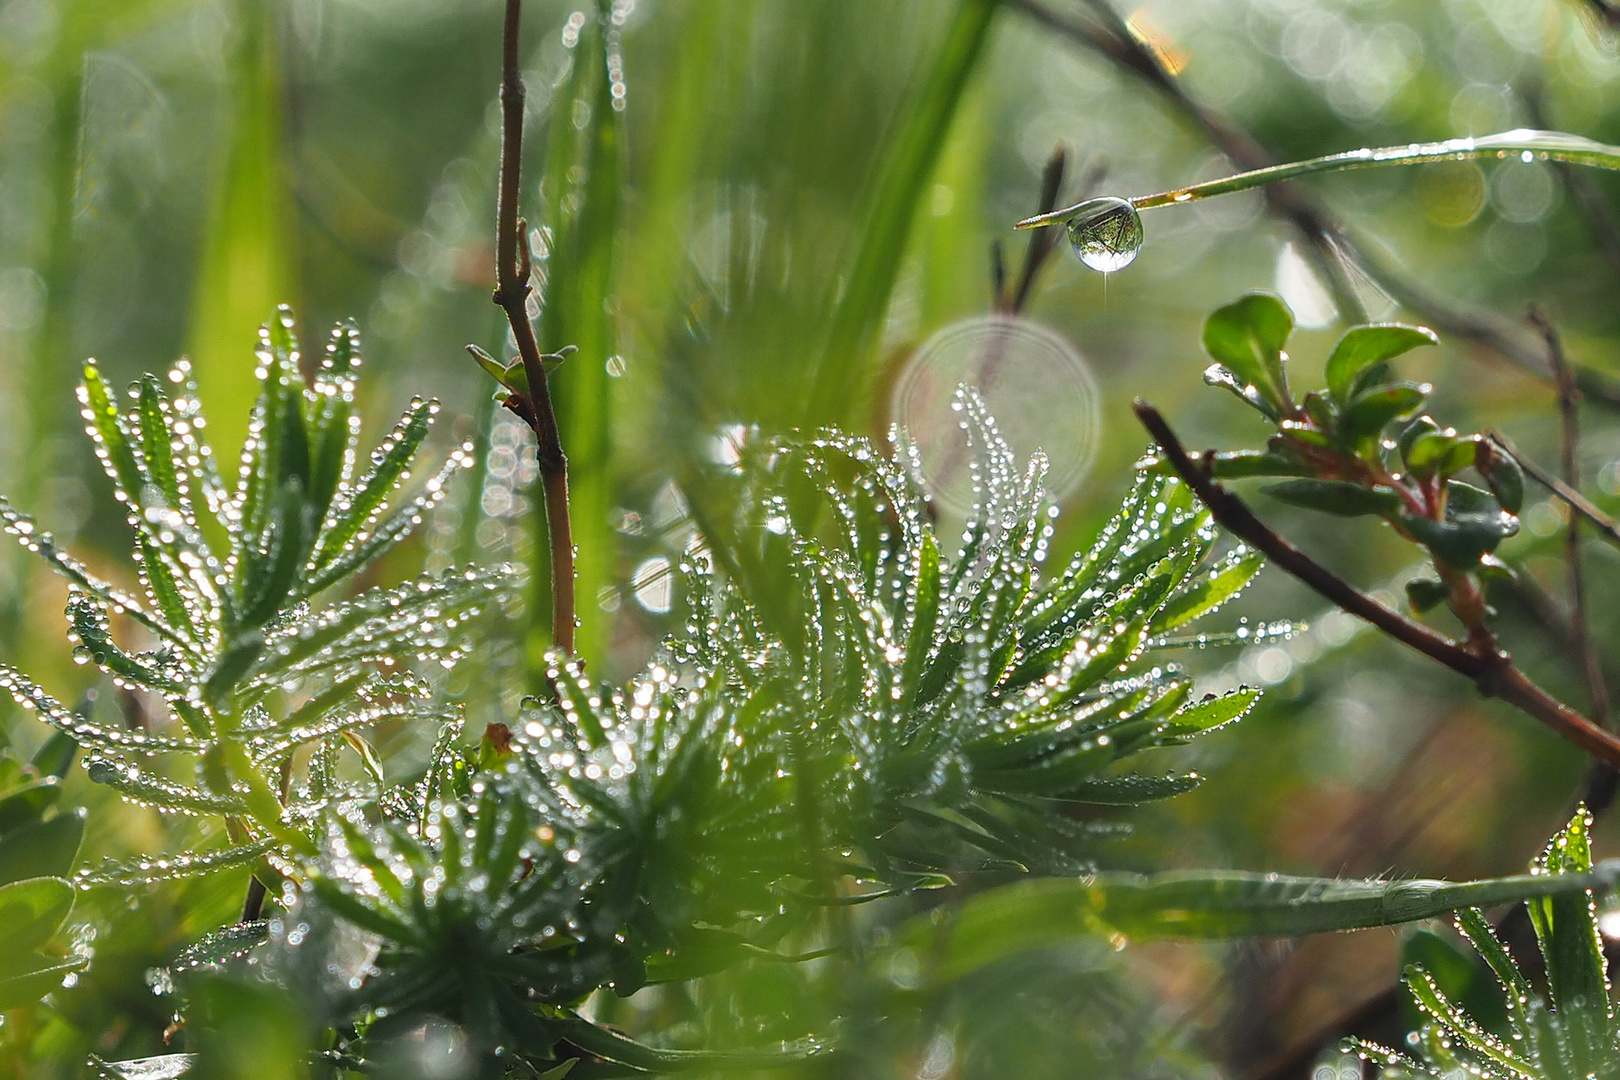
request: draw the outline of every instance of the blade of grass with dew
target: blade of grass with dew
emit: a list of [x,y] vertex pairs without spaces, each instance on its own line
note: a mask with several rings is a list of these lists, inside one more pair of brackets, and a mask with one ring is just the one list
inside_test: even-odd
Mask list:
[[868,358],[880,330],[909,239],[917,205],[930,191],[927,181],[932,177],[964,91],[984,49],[998,5],[997,0],[963,0],[918,95],[908,105],[877,171],[842,299],[834,312],[822,354],[813,372],[805,419],[812,424],[850,421],[854,410],[867,400]]

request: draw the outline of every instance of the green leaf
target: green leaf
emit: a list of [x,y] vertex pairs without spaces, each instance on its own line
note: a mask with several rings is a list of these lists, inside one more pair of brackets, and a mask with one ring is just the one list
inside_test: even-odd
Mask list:
[[1537,1075],[1530,1062],[1518,1058],[1508,1046],[1481,1028],[1443,992],[1430,974],[1421,967],[1409,967],[1405,973],[1403,981],[1412,999],[1424,1013],[1449,1031],[1455,1040],[1511,1076],[1529,1079]]
[[288,479],[278,493],[269,527],[266,532],[267,548],[257,564],[257,571],[244,584],[240,614],[237,621],[241,629],[260,627],[274,619],[283,607],[296,599],[293,595],[315,525],[310,508],[305,502],[302,481],[295,477]]
[[370,523],[405,473],[408,465],[431,428],[438,407],[436,402],[419,400],[413,402],[394,429],[372,456],[372,467],[353,489],[334,502],[332,520],[311,563],[314,569],[324,568],[344,553]]
[[65,732],[54,731],[33,755],[30,764],[42,775],[55,777],[59,779],[65,776],[70,769],[78,748],[78,743]]
[[1403,439],[1402,456],[1409,469],[1415,474],[1424,478],[1438,475],[1446,478],[1473,464],[1477,456],[1475,439],[1471,438],[1459,438],[1453,430],[1422,431],[1408,442]]
[[[1603,941],[1589,895],[1584,890],[1571,893],[1543,895],[1526,903],[1546,969],[1554,1007],[1562,1014],[1607,1007],[1608,997]],[[1555,878],[1581,879],[1587,876],[1592,867],[1589,833],[1594,819],[1582,805],[1565,829],[1553,838],[1535,865],[1543,874]]]
[[1391,323],[1351,327],[1337,342],[1327,362],[1325,377],[1329,390],[1337,401],[1342,404],[1350,400],[1355,379],[1367,368],[1387,361],[1422,345],[1439,345],[1438,337],[1429,328]]
[[1212,358],[1234,375],[1239,383],[1254,386],[1278,417],[1292,410],[1286,377],[1284,347],[1293,329],[1293,315],[1280,299],[1267,293],[1253,293],[1219,309],[1206,320],[1203,333],[1204,348]]
[[1366,390],[1353,397],[1342,411],[1338,434],[1348,443],[1353,445],[1363,440],[1376,438],[1390,422],[1409,416],[1422,407],[1432,389],[1430,385],[1402,382]]
[[61,798],[62,788],[56,777],[50,776],[15,789],[0,797],[0,837],[24,825],[39,823],[44,813]]
[[164,413],[165,399],[156,376],[149,373],[140,382],[137,403],[137,411],[141,449],[148,475],[161,492],[168,507],[175,510],[181,509],[184,503],[180,487],[179,474],[175,466],[173,438]]
[[71,871],[83,837],[86,812],[81,808],[75,808],[43,822],[23,826],[0,837],[0,885],[40,876],[64,877]]
[[931,533],[925,533],[920,544],[920,555],[916,574],[911,623],[908,631],[906,660],[902,680],[904,702],[916,703],[933,644],[942,598],[939,550]]
[[1266,486],[1263,490],[1267,495],[1289,504],[1342,517],[1369,515],[1388,516],[1399,512],[1402,504],[1398,493],[1387,487],[1369,487],[1346,481],[1306,479],[1299,479]]
[[1441,581],[1429,578],[1418,578],[1406,582],[1405,589],[1410,607],[1415,613],[1423,614],[1445,603],[1450,595],[1450,588]]
[[1178,737],[1207,733],[1244,717],[1259,699],[1261,692],[1258,688],[1242,687],[1222,695],[1206,695],[1201,701],[1184,706],[1170,718],[1166,734]]
[[[1430,929],[1419,926],[1409,932],[1402,946],[1400,963],[1403,971],[1415,966],[1424,971],[1447,998],[1456,1002],[1487,1030],[1504,1031],[1508,1026],[1508,1017],[1494,979],[1465,949]],[[1415,1031],[1421,1024],[1422,1017],[1415,1009],[1408,1009],[1407,1028]]]
[[47,994],[61,986],[63,980],[67,975],[85,969],[89,963],[89,957],[75,957],[66,961],[52,963],[37,957],[32,957],[46,966],[18,974],[0,977],[0,1013],[35,1005]]
[[1226,389],[1274,422],[1281,418],[1278,406],[1258,387],[1249,383],[1221,364],[1211,364],[1204,370],[1202,377],[1205,384]]
[[73,906],[74,890],[68,881],[59,877],[38,876],[11,882],[0,887],[0,963],[28,953],[47,943],[66,919]]
[[321,902],[341,917],[392,942],[411,943],[417,938],[412,928],[391,914],[385,912],[376,906],[376,901],[357,897],[329,878],[316,877],[312,883],[315,894]]
[[1475,452],[1474,465],[1504,509],[1512,514],[1518,514],[1522,508],[1524,493],[1524,474],[1518,462],[1507,452],[1489,438],[1478,440],[1474,445]]
[[1473,569],[1506,538],[1515,534],[1519,527],[1518,519],[1501,508],[1491,493],[1456,480],[1447,481],[1445,522],[1437,522],[1429,518],[1403,514],[1399,520],[1409,533],[1449,565],[1461,569]]
[[1505,993],[1514,1000],[1526,998],[1532,993],[1530,985],[1497,936],[1494,929],[1478,908],[1464,908],[1457,911],[1457,929],[1468,939],[1496,976]]
[[1195,772],[1183,774],[1172,773],[1160,776],[1136,773],[1093,777],[1070,788],[1062,796],[1062,801],[1107,806],[1127,806],[1166,799],[1194,790],[1202,784],[1205,778]]
[[1214,477],[1221,479],[1237,479],[1253,477],[1286,476],[1312,476],[1313,470],[1296,451],[1267,449],[1219,452],[1212,457],[1206,456],[1203,460],[1211,467]]
[[281,390],[278,419],[280,433],[277,440],[279,455],[276,472],[276,481],[279,486],[285,486],[289,481],[296,480],[301,492],[307,490],[312,476],[312,454],[309,430],[304,413],[304,394],[301,386],[290,384]]
[[1189,588],[1180,590],[1161,608],[1152,625],[1151,633],[1163,633],[1176,629],[1215,611],[1245,590],[1264,566],[1264,556],[1256,550],[1244,548]]
[[1392,379],[1392,373],[1389,363],[1376,363],[1364,369],[1355,379],[1350,391],[1350,397],[1353,399],[1361,394],[1388,384]]
[[154,545],[150,536],[144,530],[136,535],[137,548],[140,553],[140,570],[151,596],[169,627],[178,636],[196,643],[203,639],[192,617],[191,609],[181,591],[167,561]]
[[990,890],[965,902],[951,918],[936,926],[919,920],[901,940],[933,957],[939,977],[956,978],[1018,953],[1116,932],[1138,942],[1162,938],[1202,940],[1248,937],[1286,937],[1399,924],[1439,916],[1463,907],[1506,903],[1528,898],[1560,896],[1583,900],[1586,888],[1609,888],[1620,868],[1606,864],[1596,873],[1561,875],[1538,874],[1462,883],[1427,880],[1367,881],[1231,872],[1168,873],[1155,875],[1103,874],[1087,879],[1049,879],[1023,882]]
[[1429,518],[1402,514],[1401,525],[1437,558],[1454,568],[1466,570],[1475,568],[1483,556],[1494,550],[1507,531],[1475,523],[1437,522]]
[[131,506],[139,506],[146,477],[137,462],[131,443],[130,434],[95,361],[86,360],[79,395],[98,442],[98,450],[108,472]]
[[[469,344],[464,347],[479,366],[499,384],[509,389],[517,390],[520,389],[511,382],[509,368],[498,361],[483,349],[475,344]],[[521,390],[526,393],[527,389],[527,382],[525,377]],[[521,373],[521,363],[517,366]]]
[[269,922],[264,920],[241,922],[216,930],[182,951],[171,966],[172,970],[179,971],[207,965],[217,965],[243,955],[269,939]]

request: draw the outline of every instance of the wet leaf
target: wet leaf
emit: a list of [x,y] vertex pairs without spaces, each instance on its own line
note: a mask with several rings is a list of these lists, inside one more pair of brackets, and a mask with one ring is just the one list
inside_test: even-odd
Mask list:
[[1432,331],[1424,327],[1390,323],[1351,327],[1337,342],[1328,360],[1325,373],[1328,388],[1337,402],[1344,405],[1351,400],[1356,379],[1369,368],[1387,361],[1423,345],[1436,345],[1440,342]]
[[1254,293],[1217,310],[1206,321],[1203,333],[1205,351],[1231,374],[1239,386],[1254,386],[1274,417],[1285,415],[1292,407],[1288,392],[1283,349],[1293,329],[1293,316],[1280,299],[1269,294]]

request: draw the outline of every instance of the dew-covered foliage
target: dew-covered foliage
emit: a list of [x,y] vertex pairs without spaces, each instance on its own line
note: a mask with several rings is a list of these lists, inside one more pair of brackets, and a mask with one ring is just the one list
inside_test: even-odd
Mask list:
[[[233,867],[307,848],[319,810],[335,798],[373,799],[383,781],[364,731],[378,722],[444,719],[415,664],[452,665],[470,646],[465,623],[497,599],[511,573],[504,567],[458,569],[345,597],[339,589],[406,537],[443,495],[447,479],[467,461],[460,448],[412,499],[390,506],[432,424],[438,405],[418,399],[367,459],[362,454],[355,391],[360,366],[359,337],[353,326],[337,326],[306,380],[290,311],[282,308],[261,333],[255,368],[261,389],[232,485],[206,440],[206,425],[187,361],[133,384],[121,405],[93,361],[86,363],[79,394],[86,431],[128,517],[138,594],[101,580],[22,514],[0,500],[6,530],[70,583],[67,616],[75,661],[95,665],[144,710],[144,723],[132,726],[99,722],[86,704],[71,711],[22,673],[0,665],[0,686],[81,747],[88,775],[133,801],[170,812],[226,817],[220,847],[141,857],[81,873],[81,886],[126,886]],[[338,782],[335,757],[351,751],[370,776],[364,783]],[[316,767],[296,777],[292,757],[308,746]]]
[[[1499,1018],[1475,1017],[1421,965],[1408,966],[1404,978],[1406,989],[1423,1022],[1410,1039],[1413,1055],[1367,1042],[1351,1042],[1347,1048],[1381,1065],[1385,1076],[1479,1077],[1488,1080],[1599,1080],[1620,1075],[1620,1038],[1595,898],[1590,891],[1527,901],[1526,907],[1539,951],[1540,980],[1533,984],[1526,972],[1531,967],[1515,959],[1479,908],[1459,910],[1455,926],[1487,965],[1503,998]],[[1588,873],[1593,867],[1590,836],[1594,818],[1583,806],[1534,863],[1532,873],[1555,875]]]
[[[450,728],[419,787],[390,794],[377,814],[347,803],[328,815],[326,845],[297,904],[299,925],[344,921],[375,936],[375,962],[329,998],[331,1015],[375,1018],[344,1052],[361,1059],[436,1016],[458,1023],[479,1053],[547,1067],[582,1052],[639,1069],[778,1064],[830,1051],[836,1030],[773,1030],[769,1048],[644,1047],[587,1020],[578,1008],[599,987],[621,995],[761,961],[817,973],[816,957],[854,962],[850,907],[889,898],[888,922],[951,892],[1024,876],[1087,873],[1102,843],[1122,831],[1103,808],[1170,796],[1196,786],[1199,776],[1128,769],[1143,750],[1181,745],[1246,713],[1256,690],[1191,701],[1189,680],[1156,650],[1156,639],[1215,609],[1247,585],[1259,563],[1241,549],[1208,565],[1217,537],[1178,481],[1144,477],[1090,548],[1056,573],[1042,573],[1055,510],[1041,490],[1042,461],[1020,468],[975,396],[962,399],[979,469],[979,503],[955,552],[943,554],[903,436],[890,451],[844,434],[750,444],[731,479],[734,513],[682,565],[688,622],[627,686],[601,686],[576,659],[552,656],[553,700],[530,699],[514,722],[468,749]],[[319,935],[294,948],[281,936],[282,962],[319,971]]]
[[[1205,323],[1202,343],[1214,362],[1204,371],[1204,382],[1228,390],[1276,427],[1264,448],[1214,454],[1208,462],[1214,476],[1283,478],[1262,490],[1282,502],[1338,517],[1376,517],[1428,554],[1436,576],[1414,579],[1405,586],[1411,608],[1420,614],[1444,605],[1474,634],[1482,634],[1486,612],[1481,583],[1513,574],[1495,552],[1502,542],[1517,533],[1526,490],[1517,461],[1489,434],[1460,434],[1425,412],[1433,385],[1398,378],[1392,363],[1411,350],[1440,343],[1428,327],[1386,323],[1351,326],[1336,342],[1325,364],[1325,387],[1299,395],[1290,385],[1285,347],[1294,327],[1293,315],[1278,297],[1254,292],[1214,312]],[[1471,471],[1483,487],[1458,478]]]

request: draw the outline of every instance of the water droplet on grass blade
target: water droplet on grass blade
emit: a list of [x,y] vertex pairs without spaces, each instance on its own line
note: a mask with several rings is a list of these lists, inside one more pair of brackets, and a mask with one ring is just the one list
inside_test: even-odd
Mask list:
[[1090,268],[1105,273],[1121,270],[1135,260],[1143,242],[1143,229],[1138,211],[1126,200],[1114,197],[1100,197],[1083,203],[1067,223],[1069,240],[1080,260]]

